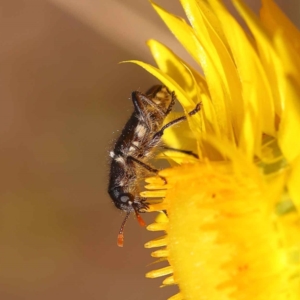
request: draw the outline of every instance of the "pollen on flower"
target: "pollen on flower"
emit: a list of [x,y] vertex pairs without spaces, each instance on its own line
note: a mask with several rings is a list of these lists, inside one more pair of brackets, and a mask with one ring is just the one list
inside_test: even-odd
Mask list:
[[[232,165],[228,162],[227,171],[223,164],[214,166],[203,164],[188,165],[166,170],[160,173],[167,177],[168,182],[172,183],[173,188],[167,191],[165,204],[168,215],[161,213],[155,223],[148,226],[149,231],[164,230],[168,235],[146,243],[145,248],[164,247],[152,253],[152,257],[167,258],[171,266],[152,271],[147,273],[146,277],[153,278],[173,274],[163,282],[163,286],[177,283],[180,288],[182,299],[198,299],[197,295],[204,293],[210,295],[212,299],[221,299],[225,295],[238,299],[242,294],[249,299],[254,299],[255,295],[260,294],[262,299],[271,299],[279,292],[288,295],[287,289],[290,273],[286,264],[284,238],[279,229],[280,224],[275,215],[270,214],[268,198],[272,196],[272,192],[266,190],[266,185],[262,178],[252,178],[245,170],[238,174],[232,174]],[[255,199],[263,199],[266,201],[255,201]]]

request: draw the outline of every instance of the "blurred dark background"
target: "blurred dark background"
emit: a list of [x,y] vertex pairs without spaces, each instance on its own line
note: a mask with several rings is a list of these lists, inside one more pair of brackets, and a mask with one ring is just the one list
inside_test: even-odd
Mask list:
[[[130,114],[133,105],[129,99],[132,89],[144,91],[157,81],[137,66],[117,63],[124,60],[137,59],[153,63],[145,42],[148,38],[155,38],[163,42],[190,61],[185,52],[173,38],[151,7],[148,1],[90,0],[0,0],[0,144],[0,164],[1,168],[0,189],[0,300],[68,299],[79,300],[117,299],[146,300],[151,299],[162,300],[173,294],[177,288],[158,289],[162,279],[153,280],[145,279],[144,273],[160,265],[147,266],[152,262],[149,251],[143,248],[143,243],[156,236],[141,229],[132,217],[127,224],[124,249],[116,247],[116,236],[124,216],[113,206],[106,192],[108,179],[108,152]],[[299,24],[299,0],[288,1],[280,0],[279,4],[292,19]],[[179,2],[172,0],[159,0],[158,3],[175,13],[183,15]],[[259,1],[247,1],[257,11]],[[150,214],[145,217],[148,224],[154,216]]]

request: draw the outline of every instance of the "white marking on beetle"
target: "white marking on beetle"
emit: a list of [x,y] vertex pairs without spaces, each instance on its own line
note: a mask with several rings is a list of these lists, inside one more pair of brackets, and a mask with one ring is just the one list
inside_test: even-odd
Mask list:
[[121,156],[119,156],[115,158],[116,161],[122,164],[125,164],[125,161],[123,157]]
[[119,186],[123,186],[126,185],[126,181],[123,179],[124,180],[120,180],[118,183]]
[[139,124],[136,128],[136,133],[139,138],[141,138],[145,136],[146,132],[146,127],[142,126],[144,125]]
[[112,158],[114,158],[115,154],[113,151],[110,151],[109,156]]

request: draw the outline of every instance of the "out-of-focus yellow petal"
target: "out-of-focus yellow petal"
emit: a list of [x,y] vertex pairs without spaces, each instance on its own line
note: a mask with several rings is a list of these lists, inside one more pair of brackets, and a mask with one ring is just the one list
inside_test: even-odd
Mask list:
[[285,99],[285,105],[282,117],[278,134],[278,142],[282,152],[287,160],[291,162],[297,158],[300,154],[300,142],[299,138],[300,128],[300,91],[298,86],[293,78],[288,79],[290,80],[286,80]]
[[[194,134],[189,126],[188,122],[183,122],[177,125],[169,127],[164,133],[163,138],[165,145],[175,149],[189,150],[196,154],[198,153],[197,145]],[[189,158],[185,155],[181,153],[174,151],[165,151],[157,156],[155,157],[165,159],[170,157],[174,161],[180,164],[183,161]],[[175,112],[170,113],[164,122],[165,124],[170,122],[170,121],[182,116],[184,113]]]
[[289,194],[294,203],[298,210],[299,212],[300,210],[300,164],[300,156],[298,156],[298,158],[294,161],[292,165],[293,167],[291,171],[291,173],[287,183]]
[[262,7],[260,13],[260,17],[262,22],[271,33],[275,34],[277,30],[281,30],[297,51],[300,51],[300,33],[296,26],[293,24],[279,8],[276,3],[272,0],[262,0]]
[[[280,92],[281,99],[285,99],[285,83],[286,77],[293,77],[293,79],[297,85],[300,90],[300,52],[297,52],[291,45],[290,41],[288,40],[283,32],[279,30],[274,35],[274,45],[278,55],[279,59],[278,64],[281,65],[277,68],[282,71],[277,73],[279,78],[278,83],[278,88]],[[284,106],[284,103],[281,105]]]
[[[245,157],[245,152],[240,149],[235,147],[235,145],[226,140],[219,139],[218,137],[210,135],[203,135],[202,140],[207,143],[211,147],[205,146],[213,153],[207,153],[207,157],[213,161],[231,161],[232,165],[234,168],[235,172],[240,173],[242,169],[248,170],[248,172],[253,174],[253,178],[258,171],[255,165]],[[209,158],[212,157],[213,159]]]
[[[259,127],[256,126],[256,120],[257,116],[255,113],[253,108],[250,103],[249,103],[245,113],[245,115],[242,126],[241,135],[239,143],[239,147],[243,152],[249,161],[253,161],[253,154],[255,153],[255,149],[259,148],[258,142],[256,138],[259,134]],[[256,153],[258,154],[257,150]]]
[[[196,143],[195,137],[192,132],[189,126],[188,122],[183,122],[173,126],[169,127],[164,133],[163,138],[164,142],[169,146],[178,149],[190,149],[190,147],[194,147]],[[166,118],[164,122],[165,125],[173,120],[183,116],[183,112],[171,112]]]

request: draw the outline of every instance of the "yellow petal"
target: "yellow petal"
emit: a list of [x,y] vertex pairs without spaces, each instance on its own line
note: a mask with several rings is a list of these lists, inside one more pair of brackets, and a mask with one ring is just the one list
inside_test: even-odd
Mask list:
[[298,210],[299,212],[300,210],[300,156],[298,156],[298,158],[293,162],[292,167],[291,173],[288,182],[288,186],[289,194],[294,203]]
[[[190,66],[186,64],[177,56],[169,49],[165,46],[153,40],[148,41],[148,45],[157,63],[160,70],[171,76],[175,80],[178,85],[182,87],[190,99],[192,99],[195,105],[201,102],[202,98],[207,99],[208,97],[208,91],[206,83],[202,76]],[[191,131],[194,133],[194,138],[198,138],[202,131],[202,123],[203,118],[199,118],[203,111],[199,111],[201,112],[188,119],[190,126]],[[165,138],[166,141],[171,144],[172,140],[168,138],[169,132],[168,132]],[[191,108],[191,107],[183,106],[187,113]],[[174,129],[172,128],[173,133],[176,132],[176,128]],[[174,148],[177,147],[176,144],[172,144]],[[166,119],[170,122],[169,118]]]
[[175,54],[169,48],[155,40],[149,40],[147,43],[154,58],[160,70],[172,77],[185,91],[189,96],[196,103],[198,102],[197,93],[196,95],[194,83],[191,77],[191,72],[196,80],[196,81],[199,86],[201,93],[208,94],[208,89],[207,84],[203,76],[199,74],[196,70],[186,63]]
[[[192,152],[197,153],[197,146],[195,138],[196,138],[191,129],[189,126],[188,122],[182,122],[176,126],[172,126],[167,129],[164,133],[163,138],[164,143],[168,146],[175,149],[180,149],[194,151]],[[165,119],[164,123],[169,123],[170,121],[182,116],[184,114],[182,113],[177,112],[173,112]],[[181,153],[175,153],[173,150],[173,154],[176,155]],[[172,152],[171,151],[168,153],[172,155]],[[166,152],[163,153],[166,154]]]
[[181,103],[182,103],[183,107],[190,107],[194,108],[194,104],[192,100],[188,96],[184,90],[183,90],[179,84],[177,84],[175,80],[169,76],[165,74],[160,70],[156,68],[151,65],[141,62],[142,61],[130,60],[132,61],[127,61],[124,63],[128,62],[136,64],[140,66],[154,76],[171,90],[175,92],[178,99]]
[[262,0],[262,7],[260,12],[260,16],[263,23],[268,29],[271,33],[275,34],[278,29],[284,32],[284,34],[291,42],[296,51],[300,52],[300,33],[296,26],[293,24],[279,8],[276,3],[272,0]]
[[[256,152],[260,157],[260,153],[257,153],[259,152],[254,150],[260,148],[260,140],[257,141],[256,138],[260,134],[258,125],[256,127],[256,122],[257,116],[255,113],[253,108],[249,102],[242,125],[241,135],[239,141],[239,147],[243,152],[245,156],[249,161],[253,161],[253,154]],[[253,97],[255,97],[254,94]]]
[[228,138],[229,140],[234,141],[234,136],[232,126],[229,117],[230,113],[228,105],[228,94],[220,75],[218,68],[215,62],[215,57],[212,57],[210,53],[210,49],[204,49],[204,45],[199,42],[192,29],[184,20],[169,13],[157,5],[153,3],[152,4],[154,8],[177,38],[197,62],[202,66],[209,86],[211,98],[214,105],[214,108],[219,117],[218,119],[219,127],[222,131],[222,135]]
[[269,89],[271,96],[265,98],[261,101],[262,105],[263,122],[263,128],[264,132],[270,135],[275,136],[275,124],[274,101],[276,104],[277,110],[277,114],[281,115],[281,109],[279,97],[279,93],[277,87],[279,83],[276,76],[276,65],[281,63],[278,58],[274,50],[271,42],[271,38],[263,27],[258,19],[242,1],[238,0],[233,0],[233,3],[246,22],[255,38],[256,42],[258,48],[262,66],[266,76],[265,83]]
[[[249,40],[249,38],[241,27],[220,2],[212,0],[208,0],[223,25],[223,29],[229,43],[243,87],[243,92],[244,110],[246,111],[250,104],[256,116],[256,130],[254,138],[256,142],[261,140],[262,132],[272,135],[275,135],[274,116],[274,111],[272,103],[272,95],[271,88],[264,70],[261,64],[258,54]],[[259,152],[258,146],[260,142],[255,147],[256,152]]]
[[280,96],[282,100],[282,106],[284,106],[285,90],[285,81],[287,77],[293,77],[293,79],[297,85],[300,90],[300,52],[298,52],[292,47],[290,42],[282,31],[277,31],[274,35],[274,44],[279,60],[277,63],[278,65],[277,69],[278,77],[278,81],[279,83],[278,88],[280,92]]
[[[183,7],[186,12],[190,22],[195,31],[198,40],[205,50],[209,65],[203,67],[209,87],[211,91],[212,101],[214,105],[216,104],[214,90],[219,89],[223,90],[225,106],[228,107],[228,113],[234,133],[235,139],[236,141],[240,136],[240,132],[244,115],[243,104],[241,100],[242,96],[241,91],[241,84],[238,76],[236,67],[229,51],[221,38],[219,33],[213,27],[216,17],[212,14],[204,14],[203,12],[206,7],[205,3],[194,0],[181,0]],[[219,79],[213,74],[210,75],[215,77],[210,79],[207,69],[213,66],[215,69],[215,73],[218,73],[220,82],[215,79]]]
[[299,140],[300,126],[300,91],[299,87],[293,78],[289,78],[286,82],[285,97],[285,105],[279,130],[278,135],[278,142],[282,152],[287,160],[291,162],[297,158],[300,154],[300,144]]

